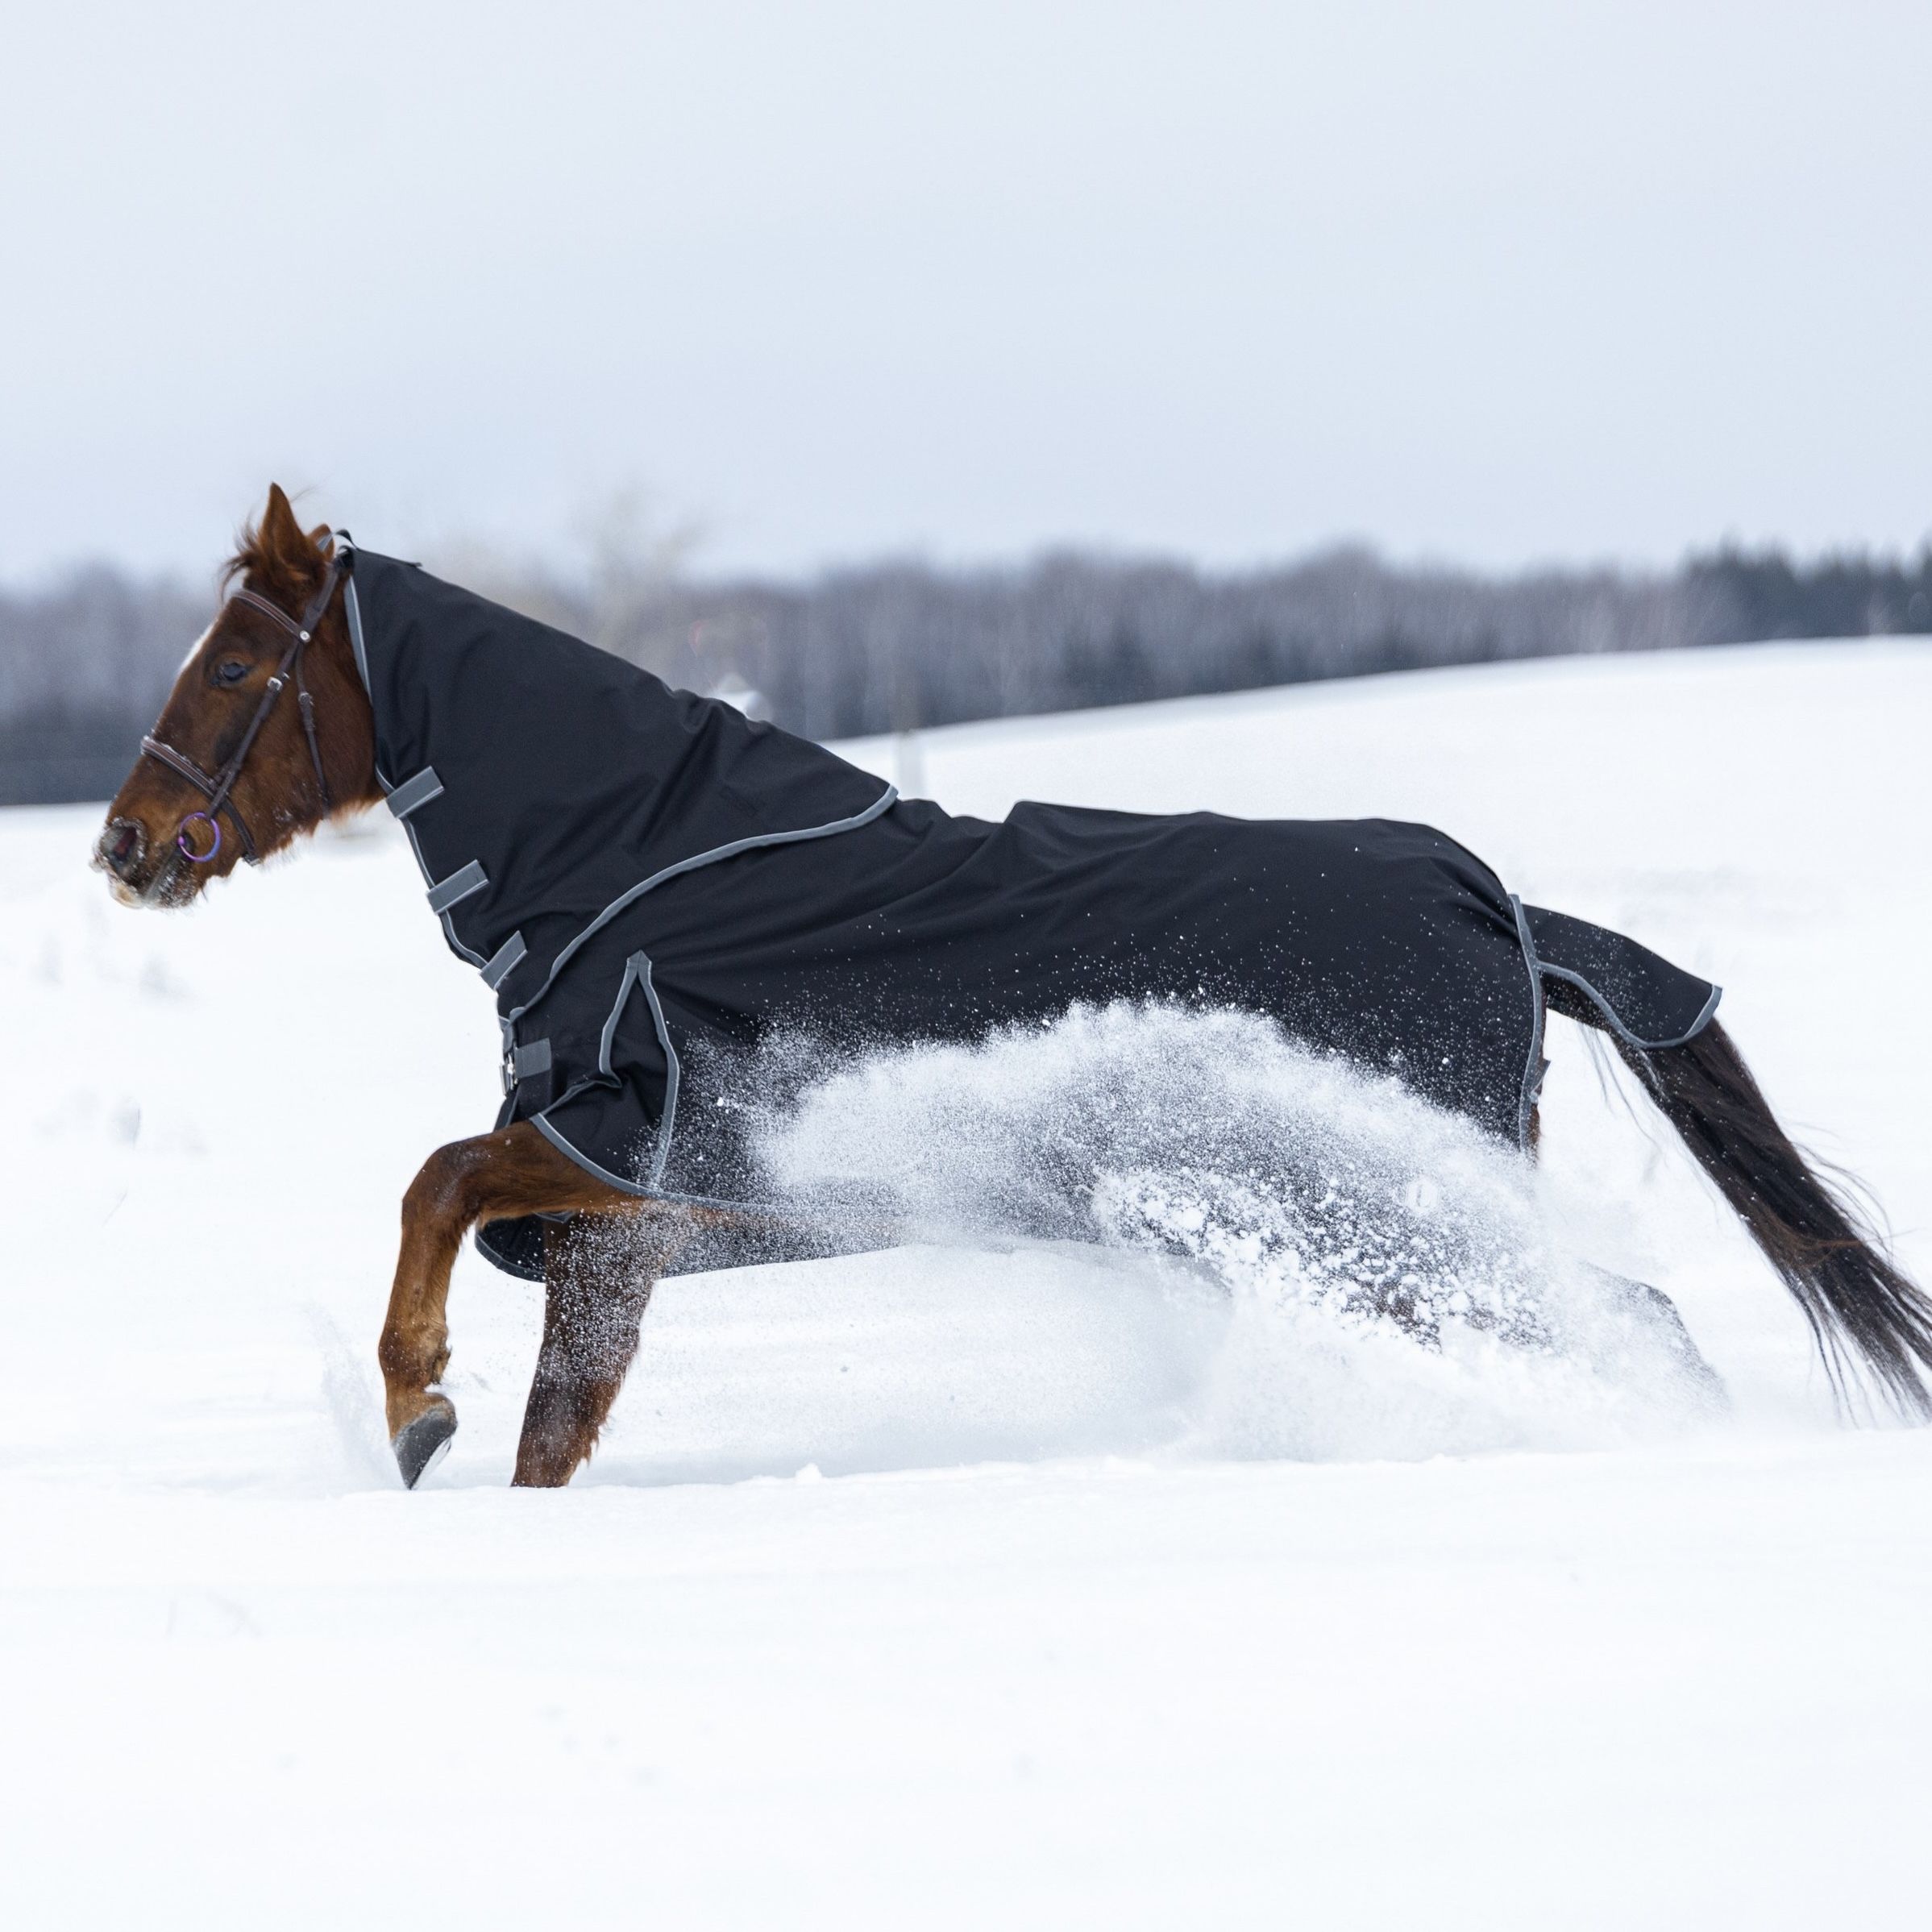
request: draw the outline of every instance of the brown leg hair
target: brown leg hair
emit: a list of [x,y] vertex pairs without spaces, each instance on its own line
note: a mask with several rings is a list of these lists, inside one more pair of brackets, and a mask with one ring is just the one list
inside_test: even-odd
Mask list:
[[591,1177],[526,1123],[518,1123],[503,1131],[447,1145],[427,1160],[404,1197],[402,1245],[377,1355],[384,1380],[388,1431],[406,1485],[413,1487],[430,1460],[455,1432],[455,1407],[434,1386],[446,1369],[449,1354],[446,1303],[451,1268],[465,1232],[477,1223],[538,1212],[635,1213],[646,1206]]
[[543,1339],[528,1400],[514,1477],[517,1486],[562,1486],[590,1455],[638,1347],[639,1327],[656,1281],[690,1240],[694,1225],[686,1215],[623,1220],[608,1215],[592,1215],[546,1227],[545,1238],[546,1307]]

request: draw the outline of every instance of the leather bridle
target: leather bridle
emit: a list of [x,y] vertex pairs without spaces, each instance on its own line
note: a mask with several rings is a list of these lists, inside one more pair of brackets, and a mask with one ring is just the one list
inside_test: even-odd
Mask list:
[[[318,746],[312,699],[303,679],[302,657],[325,613],[343,571],[340,558],[330,561],[322,584],[299,620],[292,618],[276,604],[244,587],[233,592],[231,600],[247,603],[290,633],[290,640],[236,749],[212,778],[188,756],[150,733],[141,740],[141,751],[170,769],[202,791],[207,806],[180,821],[175,841],[184,857],[197,865],[210,862],[222,849],[220,815],[226,812],[240,840],[246,862],[260,863],[259,848],[231,795],[248,754],[288,682],[293,681],[304,735],[321,791],[324,816],[332,810],[332,799]],[[206,851],[197,852],[189,841],[189,828],[197,821],[210,826],[214,841]]]

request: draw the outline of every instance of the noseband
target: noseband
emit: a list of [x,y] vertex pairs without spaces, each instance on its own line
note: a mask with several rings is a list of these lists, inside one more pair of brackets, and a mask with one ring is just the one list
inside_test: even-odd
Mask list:
[[[200,791],[207,800],[205,809],[189,814],[178,825],[175,843],[184,857],[196,865],[210,862],[222,850],[220,815],[226,812],[241,841],[243,859],[251,865],[260,862],[256,842],[231,795],[248,754],[276,703],[285,683],[294,682],[302,728],[321,792],[325,817],[332,808],[331,795],[319,752],[312,700],[303,679],[302,657],[328,606],[343,571],[339,559],[330,563],[322,585],[298,621],[272,602],[244,588],[232,592],[232,600],[248,603],[291,634],[290,640],[239,743],[218,774],[210,777],[193,760],[152,734],[141,740],[141,752],[168,767]],[[190,839],[189,828],[198,821],[207,825],[213,837],[207,850],[197,852]]]

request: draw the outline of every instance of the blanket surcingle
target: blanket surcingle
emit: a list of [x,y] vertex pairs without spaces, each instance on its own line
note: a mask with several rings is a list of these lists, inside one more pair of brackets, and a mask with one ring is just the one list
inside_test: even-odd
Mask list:
[[[809,1041],[829,1062],[908,1042],[970,1043],[1011,1024],[1051,1021],[1074,1003],[1154,999],[1248,1009],[1521,1145],[1541,1077],[1544,974],[1569,980],[1639,1045],[1675,1045],[1709,1021],[1718,990],[1615,933],[1518,902],[1473,854],[1431,828],[1389,821],[1248,821],[1203,812],[1169,818],[1024,803],[995,825],[895,791],[821,746],[666,684],[621,659],[343,538],[351,642],[374,708],[378,776],[411,840],[447,941],[497,995],[507,1091],[498,1125],[526,1120],[584,1167],[629,1194],[741,1206],[761,1200],[746,1087],[760,1049],[779,1034]],[[478,1244],[501,1268],[541,1276],[542,1223],[534,1218],[484,1228]]]

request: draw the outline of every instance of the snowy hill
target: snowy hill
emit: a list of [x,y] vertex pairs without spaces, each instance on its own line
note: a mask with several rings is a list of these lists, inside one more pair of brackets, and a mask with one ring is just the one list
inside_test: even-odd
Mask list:
[[[1553,1022],[1542,1185],[1601,1260],[1664,1287],[1732,1390],[1728,1421],[1658,1415],[1402,1349],[1310,1350],[1103,1251],[958,1244],[665,1284],[603,1451],[567,1493],[507,1491],[540,1300],[465,1253],[452,1296],[456,1450],[422,1492],[401,1494],[382,1440],[374,1353],[404,1186],[432,1147],[487,1125],[497,1099],[489,1000],[441,943],[403,846],[384,826],[326,840],[178,919],[123,913],[84,865],[98,811],[0,812],[0,954],[14,1094],[0,1136],[13,1211],[0,1292],[0,1913],[14,1926],[659,1923],[682,1926],[1776,1926],[1921,1917],[1932,1557],[1932,1437],[1838,1428],[1798,1316],[1652,1116],[1606,1099],[1578,1032]],[[954,730],[847,749],[906,787],[987,816],[1024,796],[1151,810],[1423,819],[1472,846],[1524,897],[1621,928],[1726,987],[1724,1016],[1788,1124],[1872,1186],[1918,1276],[1932,1275],[1932,1006],[1881,968],[1931,938],[1932,648],[1882,644],[1780,646],[1432,673]]]

